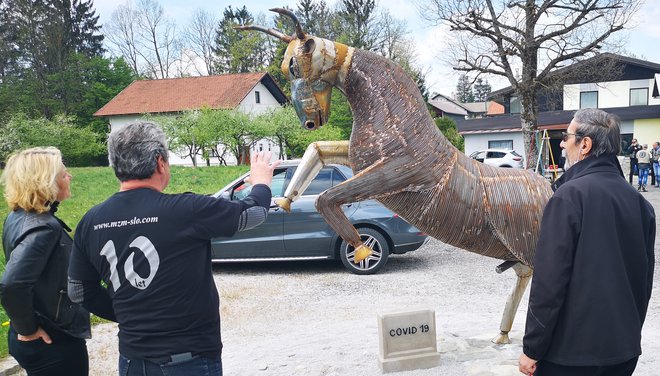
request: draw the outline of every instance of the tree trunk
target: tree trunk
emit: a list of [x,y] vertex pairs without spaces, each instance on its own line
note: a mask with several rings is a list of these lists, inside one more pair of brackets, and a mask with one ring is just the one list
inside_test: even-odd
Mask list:
[[538,123],[538,105],[535,90],[519,90],[521,110],[520,115],[524,146],[525,150],[523,151],[526,157],[526,162],[525,164],[527,169],[535,168],[538,160],[538,154],[536,138]]

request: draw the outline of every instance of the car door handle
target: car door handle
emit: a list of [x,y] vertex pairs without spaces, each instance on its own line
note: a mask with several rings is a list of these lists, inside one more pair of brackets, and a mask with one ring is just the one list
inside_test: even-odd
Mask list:
[[274,211],[279,211],[280,209],[280,207],[276,205],[272,205],[271,204],[270,209]]

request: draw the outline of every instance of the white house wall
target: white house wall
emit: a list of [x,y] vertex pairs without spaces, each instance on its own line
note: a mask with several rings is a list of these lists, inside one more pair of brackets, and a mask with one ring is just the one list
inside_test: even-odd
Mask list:
[[[280,107],[280,104],[267,88],[262,83],[258,83],[243,100],[239,105],[238,109],[243,112],[248,114],[257,115],[261,114],[271,109]],[[257,90],[260,94],[260,103],[256,103],[255,93]]]
[[141,118],[137,115],[121,115],[119,116],[114,116],[108,117],[108,118],[110,125],[110,130],[111,132],[115,130],[119,129],[124,126]]
[[588,83],[564,85],[563,102],[564,110],[576,110],[580,108],[580,93],[588,91],[598,91],[598,108],[627,107],[630,101],[630,89],[644,88],[648,88],[648,105],[660,105],[660,98],[657,99],[652,97],[652,92],[654,81],[653,79],[642,79],[644,80],[617,81],[598,83]]
[[[276,109],[280,107],[279,103],[267,88],[263,84],[259,83],[255,87],[243,100],[238,107],[239,111],[254,115],[258,115],[272,109]],[[272,160],[286,159],[285,155],[282,159],[279,146],[266,139],[263,139],[256,142],[251,151],[268,150],[272,151]],[[111,131],[115,130],[132,122],[143,118],[139,115],[123,115],[121,116],[112,116],[108,118],[110,123]],[[170,165],[192,166],[193,164],[190,157],[183,158],[170,150],[169,157]],[[228,165],[236,165],[237,161],[233,154],[227,152],[224,158]],[[205,166],[206,162],[200,154],[196,158],[197,166]],[[255,91],[260,91],[260,103],[256,104]],[[218,165],[218,159],[212,156],[211,161],[211,165]],[[169,116],[175,116],[174,113]]]

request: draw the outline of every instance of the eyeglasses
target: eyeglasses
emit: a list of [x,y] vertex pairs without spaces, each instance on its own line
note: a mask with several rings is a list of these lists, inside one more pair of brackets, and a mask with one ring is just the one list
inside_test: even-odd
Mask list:
[[562,139],[565,143],[567,141],[569,136],[572,135],[577,137],[581,137],[584,135],[580,133],[576,133],[562,132]]

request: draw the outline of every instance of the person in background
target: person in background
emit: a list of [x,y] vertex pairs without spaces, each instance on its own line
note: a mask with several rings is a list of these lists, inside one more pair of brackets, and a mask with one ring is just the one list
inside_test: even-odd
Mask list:
[[636,155],[637,159],[638,173],[638,191],[647,192],[646,187],[648,179],[649,172],[651,167],[651,154],[648,150],[648,145],[644,144],[641,151],[639,150]]
[[651,151],[652,163],[653,171],[655,179],[652,183],[656,188],[660,188],[660,142],[654,142],[653,147]]
[[88,375],[88,356],[85,339],[90,337],[90,324],[89,313],[79,305],[71,303],[67,297],[67,270],[72,240],[66,231],[72,231],[65,223],[55,216],[59,203],[70,197],[71,176],[63,165],[61,152],[54,147],[28,149],[16,153],[9,157],[1,179],[5,186],[4,195],[10,211],[5,221],[2,234],[2,242],[5,254],[6,266],[0,286],[0,301],[10,319],[8,338],[8,351],[30,376],[39,375]]
[[253,186],[250,194],[243,200],[232,201],[198,194],[163,194],[171,179],[166,136],[157,124],[149,122],[135,122],[112,132],[107,140],[110,164],[120,182],[120,191],[87,212],[77,226],[69,271],[69,296],[87,308],[88,299],[104,289],[99,282],[103,281],[109,292],[119,326],[119,375],[222,375],[219,299],[212,272],[210,239],[221,236],[231,236],[237,232],[255,227],[265,220],[271,201],[270,182],[278,162],[269,163],[271,153],[254,153],[251,157],[250,182]]
[[638,163],[636,155],[638,151],[642,149],[642,148],[637,141],[637,139],[633,138],[631,143],[627,150],[628,155],[629,153],[630,160],[629,183],[633,185],[633,175],[638,174],[637,167],[638,169],[637,163]]
[[627,183],[617,157],[620,150],[620,120],[616,117],[596,108],[577,111],[566,132],[561,146],[566,149],[569,168],[553,185],[555,192],[545,206],[534,261],[534,272],[531,286],[522,354],[519,359],[519,371],[525,375],[548,376],[632,376],[641,352],[641,333],[651,295],[655,261],[654,249],[656,225],[654,209],[648,201]]

